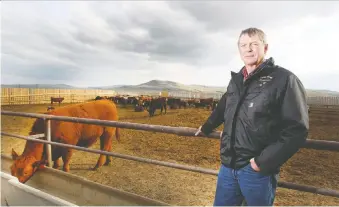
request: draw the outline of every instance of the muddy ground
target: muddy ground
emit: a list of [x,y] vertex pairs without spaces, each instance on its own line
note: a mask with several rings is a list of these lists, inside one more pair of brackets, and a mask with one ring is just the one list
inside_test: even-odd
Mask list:
[[[113,158],[112,166],[105,166],[97,171],[90,170],[96,163],[99,155],[79,151],[75,151],[71,161],[71,173],[81,176],[93,181],[169,203],[173,205],[213,205],[216,180],[216,176],[192,172],[117,158]],[[175,135],[126,129],[121,129],[121,142],[113,141],[113,151],[117,153],[132,155],[146,158],[214,169],[219,169],[219,140],[205,138],[185,137]],[[279,180],[339,190],[339,152],[334,152],[306,149],[302,149],[283,166]],[[167,115],[158,115],[160,111],[156,112],[157,116],[149,118],[146,112],[134,112],[133,108],[119,108],[120,121],[174,126],[193,127],[197,128],[209,115],[211,111],[204,109],[186,109],[168,110]],[[310,112],[310,131],[309,138],[339,141],[339,113],[335,112],[326,115],[325,112]],[[275,205],[339,205],[339,199],[331,197],[296,191],[278,187]],[[26,135],[34,119],[21,117],[1,116],[1,123],[2,131]],[[12,148],[21,154],[24,146],[25,140],[3,136],[1,140],[1,153],[10,154]],[[42,113],[46,111],[47,105],[20,105],[16,106],[2,106],[2,110]],[[91,148],[99,149],[99,142]]]

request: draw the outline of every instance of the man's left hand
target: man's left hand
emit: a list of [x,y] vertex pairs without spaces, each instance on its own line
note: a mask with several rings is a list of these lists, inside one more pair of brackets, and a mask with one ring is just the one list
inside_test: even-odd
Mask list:
[[254,160],[254,159],[253,157],[250,161],[252,169],[258,172],[260,171],[260,169],[257,165]]

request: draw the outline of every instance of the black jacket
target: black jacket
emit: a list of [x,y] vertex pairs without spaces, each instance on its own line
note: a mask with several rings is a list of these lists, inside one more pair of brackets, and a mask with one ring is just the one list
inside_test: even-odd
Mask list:
[[309,121],[305,90],[299,79],[291,72],[281,67],[274,64],[273,57],[262,63],[244,82],[241,69],[238,73],[232,72],[232,77],[225,93],[220,100],[216,108],[202,127],[202,132],[207,135],[224,122],[224,127],[221,139],[220,148],[221,162],[226,166],[235,169],[241,168],[248,164],[251,158],[255,158],[255,162],[261,168],[261,173],[265,174],[278,173],[282,164],[295,154],[304,143],[308,135],[309,125]]

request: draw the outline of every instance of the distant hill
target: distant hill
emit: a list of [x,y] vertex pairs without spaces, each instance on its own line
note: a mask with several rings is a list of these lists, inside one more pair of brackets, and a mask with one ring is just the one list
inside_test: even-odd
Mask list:
[[[222,87],[218,86],[211,86],[197,85],[195,84],[191,85],[187,85],[180,83],[171,81],[161,80],[152,80],[147,82],[136,85],[114,85],[110,86],[90,87],[75,87],[70,85],[62,84],[23,84],[17,85],[19,84],[7,85],[1,85],[2,88],[12,88],[16,87],[25,88],[48,88],[71,89],[103,89],[108,90],[106,89],[114,90],[119,93],[126,94],[159,94],[160,91],[166,90],[170,92],[181,93],[198,93],[200,92],[208,94],[220,94],[226,92],[226,86]],[[339,92],[336,91],[324,90],[307,89],[307,96],[339,96]]]
[[226,87],[202,86],[204,85],[187,85],[180,83],[171,81],[161,80],[152,80],[148,82],[135,85],[127,85],[113,86],[91,87],[97,89],[111,89],[121,94],[140,94],[138,95],[145,94],[156,95],[160,92],[165,90],[174,94],[186,94],[191,93],[192,95],[197,94],[201,92],[209,96],[215,96],[222,93],[226,92]]

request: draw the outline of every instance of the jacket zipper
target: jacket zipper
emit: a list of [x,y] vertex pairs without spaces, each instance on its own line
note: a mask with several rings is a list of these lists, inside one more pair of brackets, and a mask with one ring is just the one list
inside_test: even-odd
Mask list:
[[244,81],[246,82],[240,83],[242,84],[240,96],[239,100],[237,104],[236,110],[233,117],[232,126],[231,143],[232,156],[230,166],[231,164],[231,168],[235,169],[235,164],[236,156],[236,151],[234,147],[235,143],[235,132],[237,120],[238,115],[239,111],[240,108],[242,104],[247,93],[247,91],[249,87],[249,79],[248,79]]
[[[249,84],[255,76],[263,70],[266,66],[267,65],[263,65],[263,67],[255,72],[254,74],[248,77],[245,81],[241,81],[242,86],[239,83],[235,82],[235,83],[239,89],[238,85],[239,86],[241,86],[241,91],[239,100],[237,104],[236,110],[233,117],[232,125],[231,142],[231,146],[232,156],[230,166],[231,164],[231,168],[235,169],[236,152],[234,147],[235,143],[235,132],[236,124],[240,106],[241,106],[244,100],[244,98],[247,93],[249,86]],[[237,78],[236,81],[239,81]]]

